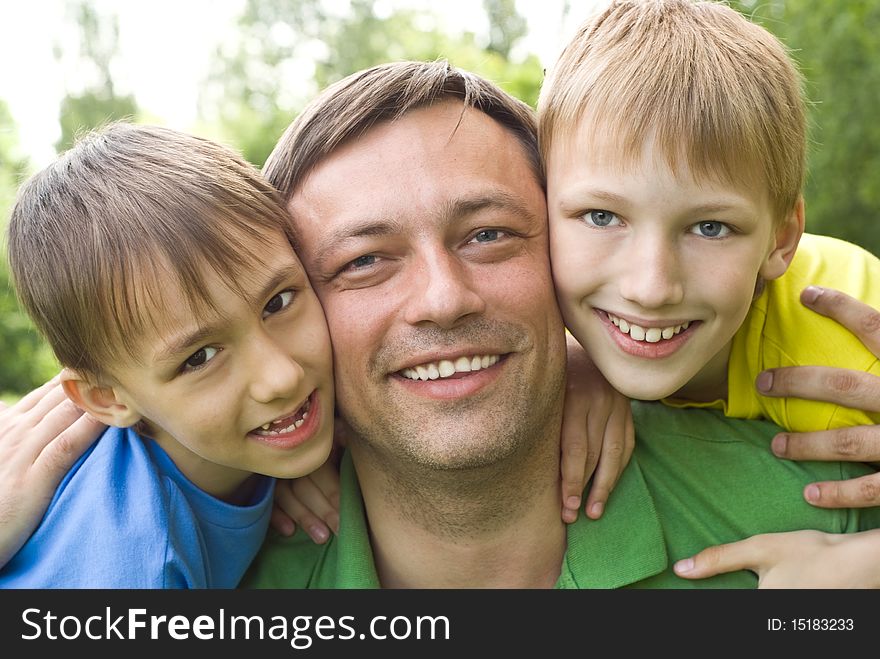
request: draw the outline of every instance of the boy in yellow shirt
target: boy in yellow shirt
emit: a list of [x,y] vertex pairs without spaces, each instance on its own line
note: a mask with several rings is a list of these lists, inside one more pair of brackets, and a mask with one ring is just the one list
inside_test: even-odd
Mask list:
[[767,368],[803,365],[843,366],[880,375],[877,357],[842,326],[801,306],[798,295],[809,285],[839,289],[877,308],[880,300],[880,260],[859,247],[831,238],[804,234],[804,204],[801,191],[805,165],[806,123],[799,75],[781,42],[722,3],[682,0],[616,1],[603,13],[585,25],[565,50],[544,87],[539,105],[541,147],[547,165],[552,264],[559,299],[567,325],[614,387],[631,398],[663,401],[670,405],[719,407],[733,417],[769,419],[791,431],[803,431],[878,423],[880,416],[815,401],[764,397],[755,392],[756,377]]
[[[820,401],[762,396],[758,390],[770,391],[768,369],[800,365],[842,367],[880,376],[877,356],[843,326],[802,306],[800,300],[815,301],[824,288],[838,289],[876,309],[880,304],[880,259],[858,247],[832,238],[804,234],[805,217],[802,190],[806,156],[806,119],[799,72],[779,40],[724,4],[686,0],[617,0],[582,26],[546,79],[539,102],[539,140],[546,167],[551,258],[558,300],[567,326],[612,386],[633,399],[660,400],[669,405],[721,408],[730,417],[768,419],[793,432],[878,424],[880,415]],[[698,555],[698,569],[683,560],[678,574],[697,577],[750,565],[711,566]],[[873,542],[867,533],[850,546]],[[831,536],[814,546],[830,546]]]

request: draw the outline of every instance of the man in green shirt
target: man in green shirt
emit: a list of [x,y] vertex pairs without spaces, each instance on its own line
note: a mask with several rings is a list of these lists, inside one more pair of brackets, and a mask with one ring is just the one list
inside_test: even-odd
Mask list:
[[339,413],[354,430],[343,466],[339,537],[317,547],[300,534],[291,539],[270,537],[243,585],[254,587],[478,587],[755,586],[757,578],[745,570],[703,581],[685,581],[672,574],[672,563],[710,545],[758,533],[809,528],[837,532],[877,527],[872,515],[812,508],[799,495],[808,481],[868,474],[868,468],[782,464],[767,450],[776,428],[762,422],[730,421],[714,412],[676,411],[650,404],[636,406],[637,449],[602,519],[564,526],[559,518],[559,429],[564,383],[564,332],[553,294],[548,257],[543,179],[530,109],[483,80],[440,63],[396,63],[354,74],[321,94],[290,127],[268,160],[264,173],[288,200],[298,234],[298,249],[324,307],[334,343]]
[[[826,585],[875,585],[876,550],[867,542],[833,561],[816,557],[817,536],[830,537],[836,547],[880,531],[842,537],[806,531],[762,535],[697,557],[695,575],[738,570],[713,581],[695,582],[675,578],[669,566],[705,546],[764,532],[803,529],[849,531],[877,526],[869,515],[811,508],[799,495],[804,484],[822,478],[822,503],[872,505],[870,490],[851,492],[865,480],[838,481],[864,472],[856,467],[779,462],[767,449],[775,428],[761,422],[729,421],[712,412],[681,412],[651,405],[636,405],[637,451],[600,522],[583,519],[566,528],[559,519],[559,417],[563,377],[562,329],[550,284],[542,174],[531,110],[484,81],[440,64],[399,63],[361,72],[325,92],[293,123],[267,166],[267,173],[288,199],[300,236],[300,251],[325,308],[333,335],[340,413],[357,431],[344,464],[340,536],[319,547],[301,534],[289,540],[271,536],[244,585],[277,587],[480,586],[754,586],[753,568],[775,584],[815,585],[817,572]],[[59,404],[64,394],[50,384],[0,415],[0,435],[5,477],[0,498],[9,511],[0,536],[0,558],[33,528],[65,469],[101,430]],[[838,372],[806,368],[773,376],[774,392],[868,406],[876,399],[869,381],[835,392],[834,382],[850,382]],[[871,317],[826,290],[817,309],[844,319],[871,347],[879,345],[870,333]],[[847,447],[832,430],[819,437],[789,437],[786,455],[805,458],[814,439],[814,454],[826,458]],[[865,428],[860,446],[849,443],[851,459],[876,459],[873,428]]]

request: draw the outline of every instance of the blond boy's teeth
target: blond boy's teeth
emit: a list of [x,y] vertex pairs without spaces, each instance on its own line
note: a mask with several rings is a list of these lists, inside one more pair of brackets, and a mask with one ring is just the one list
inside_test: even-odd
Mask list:
[[630,323],[623,319],[606,312],[609,319],[622,333],[628,334],[632,340],[656,343],[661,340],[667,340],[689,327],[690,321],[681,324],[660,328],[655,327],[649,328],[644,328],[638,325]]
[[476,356],[463,356],[453,360],[443,360],[427,363],[404,369],[399,372],[402,376],[412,380],[433,380],[447,378],[457,373],[465,373],[479,370],[490,367],[499,361],[500,355],[478,355]]

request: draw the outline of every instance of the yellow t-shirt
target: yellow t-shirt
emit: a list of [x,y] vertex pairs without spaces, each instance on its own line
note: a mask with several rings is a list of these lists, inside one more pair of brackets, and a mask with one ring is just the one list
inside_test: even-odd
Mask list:
[[841,367],[880,375],[880,360],[843,326],[808,309],[800,303],[800,292],[810,284],[840,290],[880,310],[880,259],[860,247],[834,238],[804,234],[789,270],[779,279],[768,282],[762,294],[753,304],[742,326],[734,337],[728,364],[728,399],[712,403],[695,403],[679,400],[664,400],[666,404],[675,407],[712,407],[722,409],[727,416],[738,418],[766,418],[789,431],[801,432],[880,423],[880,416],[819,401],[766,397],[758,394],[754,383],[759,372],[770,368],[810,365]]

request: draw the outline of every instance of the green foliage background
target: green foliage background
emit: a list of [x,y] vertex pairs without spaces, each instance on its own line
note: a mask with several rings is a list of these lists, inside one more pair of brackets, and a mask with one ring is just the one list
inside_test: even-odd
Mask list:
[[[280,134],[301,107],[316,91],[356,70],[390,60],[442,58],[494,80],[511,93],[534,106],[543,76],[541,63],[535,55],[516,51],[529,27],[512,0],[482,0],[489,26],[487,35],[467,31],[453,36],[442,32],[434,15],[426,10],[397,11],[389,15],[379,12],[373,0],[351,0],[343,15],[321,0],[247,0],[237,25],[237,35],[216,51],[213,70],[201,89],[199,133],[237,146],[252,163],[261,166]],[[732,0],[730,4],[777,35],[790,47],[805,76],[813,126],[806,196],[809,231],[843,237],[880,255],[880,229],[877,222],[880,203],[880,124],[873,121],[880,94],[880,0],[849,0],[845,3],[810,0]],[[118,49],[118,30],[115,16],[98,14],[86,0],[71,0],[67,16],[80,30],[79,61],[92,73],[87,87],[69,90],[58,111],[61,136],[56,149],[67,148],[78,133],[116,118],[143,118],[134,96],[118,94],[111,73]],[[58,369],[51,355],[14,302],[3,255],[0,271],[0,398],[16,396],[50,377]],[[18,184],[31,168],[17,144],[17,133],[5,104],[0,100],[0,225],[4,225]],[[565,20],[566,2],[559,19]]]

